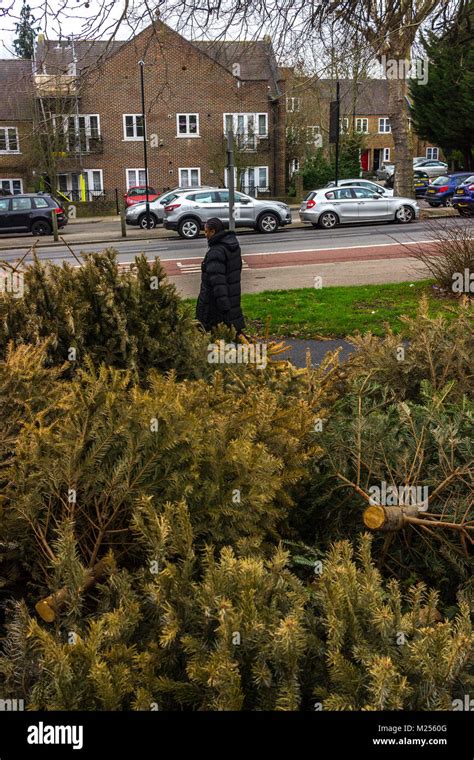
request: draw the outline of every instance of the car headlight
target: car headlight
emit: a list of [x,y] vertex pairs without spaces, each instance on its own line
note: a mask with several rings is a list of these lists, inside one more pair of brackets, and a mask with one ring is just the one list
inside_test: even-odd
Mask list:
[[281,209],[286,210],[284,211],[289,211],[290,209],[290,207],[286,204],[278,202],[275,204]]

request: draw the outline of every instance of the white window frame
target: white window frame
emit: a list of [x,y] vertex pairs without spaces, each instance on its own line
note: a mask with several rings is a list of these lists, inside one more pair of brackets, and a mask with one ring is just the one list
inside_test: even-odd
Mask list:
[[[139,181],[139,172],[145,172],[145,167],[139,168],[125,168],[126,178],[126,187],[127,191],[133,187],[142,186],[140,185],[144,184]],[[129,172],[135,172],[135,179],[136,181],[132,184],[129,183]],[[148,175],[147,180],[145,184],[148,186],[150,185],[149,174]],[[138,177],[138,182],[137,180]]]
[[286,111],[289,113],[300,112],[302,102],[302,98],[297,96],[286,96]]
[[19,182],[20,184],[20,192],[14,194],[23,194],[23,181],[21,178],[17,177],[12,177],[14,178],[0,178],[0,188],[3,188],[3,183],[9,182],[9,191],[13,196],[13,182]]
[[[18,132],[18,128],[14,126],[5,126],[1,125],[0,130],[5,132],[5,138],[6,150],[0,150],[0,155],[13,154],[21,154],[20,147],[19,136]],[[16,136],[16,140],[17,148],[14,150],[10,150],[9,145],[9,141],[8,130],[15,130]]]
[[295,172],[299,171],[300,167],[300,163],[298,158],[294,158],[290,160],[289,165],[289,177],[291,178]]
[[[144,136],[137,136],[137,117],[142,118],[143,115],[140,113],[123,113],[123,141],[138,141],[143,142],[145,134],[145,129],[144,132]],[[133,117],[133,122],[134,136],[127,136],[126,131],[126,117]]]
[[[201,167],[178,167],[178,187],[197,187],[201,186]],[[188,179],[191,180],[191,171],[198,171],[198,181],[197,185],[193,185],[189,183],[187,185],[181,181],[181,172],[188,172]]]
[[[263,186],[258,183],[258,181],[254,184],[255,190],[255,194],[257,198],[259,190],[269,190],[269,166],[251,166],[246,168],[241,174],[241,184],[246,188],[250,188],[249,175],[249,170],[253,170],[256,174],[258,179],[261,170],[265,170],[266,174],[266,182]],[[245,194],[249,194],[251,190],[243,189],[242,191],[240,187],[235,189]]]
[[349,118],[347,117],[342,117],[340,120],[340,134],[343,133],[347,133],[349,130]]
[[321,129],[319,125],[310,125],[305,127],[306,133],[306,144],[312,144],[319,143],[319,138],[321,135]]
[[390,147],[389,147],[381,149],[383,150],[383,162],[390,162],[390,154],[391,150]]
[[[101,137],[100,115],[96,113],[94,114],[80,114],[73,114],[63,117],[63,128],[66,138],[66,142],[68,151],[76,150],[77,153],[77,141],[76,143],[76,147],[71,148],[69,141],[69,119],[74,119],[76,141],[80,140],[79,139],[80,134],[79,119],[85,119],[85,129],[86,147],[84,152],[89,152],[90,148],[90,142],[91,138]],[[97,135],[92,135],[92,132],[90,122],[91,117],[96,118],[97,120]],[[53,114],[53,123],[55,123],[55,117]]]
[[378,120],[378,133],[381,134],[387,133],[391,133],[391,127],[389,117],[380,117]]
[[[227,112],[223,114],[223,131],[225,136],[227,133],[227,128],[226,121],[228,116],[232,117],[232,127],[234,135],[241,134],[248,136],[250,133],[261,139],[268,138],[268,112]],[[265,119],[265,132],[261,133],[259,131],[259,119],[262,115]],[[238,118],[243,117],[244,127],[244,131],[239,133],[238,124]],[[253,132],[249,132],[249,117],[253,117],[255,128]]]
[[431,147],[426,147],[426,159],[429,160],[439,160],[439,148],[434,146],[435,147],[429,146]]
[[[193,138],[200,137],[200,124],[199,113],[188,113],[182,112],[176,114],[176,138]],[[196,116],[197,133],[189,133],[189,116]],[[186,133],[180,133],[179,131],[179,116],[186,116]]]
[[[88,188],[87,192],[90,197],[97,197],[103,194],[104,190],[103,179],[103,169],[86,169],[81,173],[87,175],[88,183]],[[95,189],[93,186],[93,172],[99,172],[100,176],[100,189]]]
[[[355,122],[355,132],[361,134],[366,134],[369,132],[368,125],[368,118],[366,117],[356,117]],[[359,129],[359,124],[362,128]]]

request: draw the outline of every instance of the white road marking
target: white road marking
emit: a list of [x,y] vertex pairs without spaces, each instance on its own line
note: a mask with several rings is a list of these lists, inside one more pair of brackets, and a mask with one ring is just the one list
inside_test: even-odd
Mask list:
[[[397,245],[404,246],[411,246],[420,244],[435,243],[440,241],[435,239],[419,240],[403,242],[397,241],[377,244],[344,246],[329,248],[315,249],[313,248],[270,252],[244,253],[245,258],[257,256],[266,256],[301,253],[321,253],[341,250],[362,249],[385,247]],[[189,265],[181,264],[182,260],[200,261],[204,258],[203,256],[185,257],[182,256],[178,258],[166,258],[162,260],[162,265],[166,262],[178,262],[177,266],[181,268]],[[124,262],[128,264],[133,262]]]

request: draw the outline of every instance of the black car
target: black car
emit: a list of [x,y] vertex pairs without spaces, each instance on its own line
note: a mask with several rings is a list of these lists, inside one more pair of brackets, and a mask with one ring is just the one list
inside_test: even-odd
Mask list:
[[[415,196],[417,198],[424,197],[427,188],[430,183],[429,177],[427,173],[421,170],[414,170],[413,177]],[[394,172],[385,182],[385,186],[393,189],[394,185]]]
[[48,235],[52,233],[52,213],[56,214],[59,229],[64,227],[68,220],[64,211],[58,202],[51,195],[39,193],[31,193],[0,197],[0,233],[29,232],[36,236]]

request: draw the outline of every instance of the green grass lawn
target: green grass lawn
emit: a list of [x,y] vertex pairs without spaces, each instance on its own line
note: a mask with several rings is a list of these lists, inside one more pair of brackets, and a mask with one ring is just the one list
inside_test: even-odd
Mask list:
[[389,324],[394,332],[399,332],[402,326],[400,315],[415,316],[422,294],[428,295],[431,317],[446,310],[446,306],[455,307],[457,301],[440,299],[433,294],[431,280],[422,281],[377,285],[328,287],[320,289],[309,288],[292,290],[267,291],[256,294],[247,294],[242,297],[242,306],[246,318],[248,332],[261,332],[267,318],[271,317],[270,332],[274,336],[311,338],[326,337],[343,337],[357,330],[362,333],[370,331],[378,336],[386,333],[385,323]]

